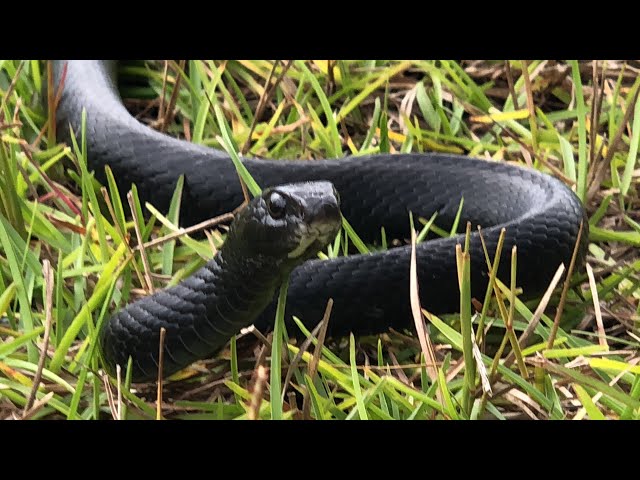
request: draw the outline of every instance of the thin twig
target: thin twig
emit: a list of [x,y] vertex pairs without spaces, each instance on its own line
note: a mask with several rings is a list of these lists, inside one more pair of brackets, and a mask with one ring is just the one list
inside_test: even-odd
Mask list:
[[515,89],[512,71],[511,69],[510,62],[506,59],[505,64],[506,70],[505,68],[509,90],[512,97],[514,111],[519,110],[517,94],[516,95]]
[[578,232],[572,256],[565,280],[558,307],[554,318],[554,322],[550,333],[547,345],[547,349],[552,349],[559,326],[561,316],[563,312],[572,274],[575,266],[575,263],[580,246],[583,229],[583,221],[581,221]]
[[606,166],[610,164],[616,149],[617,145],[621,140],[631,116],[639,94],[640,92],[640,88],[636,88],[633,97],[629,103],[624,115],[623,119],[619,126],[613,139],[608,146],[607,153],[604,160],[600,162],[596,169],[590,186],[587,192],[587,198],[586,202],[588,203],[598,191],[605,174]]
[[181,228],[165,236],[157,238],[143,244],[138,244],[133,250],[137,251],[142,249],[146,249],[160,245],[182,236],[190,234],[216,225],[228,220],[233,220],[234,216],[233,212],[224,214],[202,222],[187,228]]
[[21,60],[17,68],[14,76],[6,91],[3,96],[2,102],[0,102],[0,123],[4,122],[4,107],[6,103],[10,97],[18,81],[21,72],[24,66],[25,60]]
[[[329,298],[322,320],[317,343],[315,347],[314,352],[308,367],[309,375],[309,381],[313,382],[317,371],[317,367],[321,357],[326,335],[329,320],[333,304],[333,299]],[[303,419],[310,419],[310,394],[307,388],[305,390],[303,400]]]
[[178,68],[181,71],[177,71],[176,79],[170,100],[168,105],[163,119],[159,128],[160,132],[164,132],[169,122],[169,119],[172,114],[176,104],[182,78],[179,72],[184,70],[186,62],[185,60],[180,60]]
[[23,418],[33,405],[40,382],[42,377],[42,373],[48,348],[52,321],[53,299],[54,277],[50,262],[46,258],[43,262],[43,276],[45,284],[45,327],[43,345],[40,355],[36,372],[34,377],[33,384],[29,397],[23,412]]

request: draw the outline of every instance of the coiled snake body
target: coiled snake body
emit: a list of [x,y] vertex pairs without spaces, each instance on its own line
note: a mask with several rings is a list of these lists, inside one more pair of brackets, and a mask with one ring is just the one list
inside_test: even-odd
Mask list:
[[[445,229],[451,229],[462,198],[461,228],[470,220],[474,226],[470,244],[472,296],[482,300],[488,280],[485,258],[476,225],[481,225],[488,252],[494,254],[501,228],[507,229],[498,277],[508,282],[510,248],[518,246],[517,283],[527,298],[542,294],[561,262],[568,266],[585,212],[578,198],[562,182],[538,171],[461,156],[430,153],[424,154],[385,154],[330,160],[298,161],[243,159],[244,164],[261,187],[310,181],[331,181],[341,197],[341,211],[364,241],[379,241],[382,225],[388,238],[409,238],[409,212],[426,219],[437,211],[436,224]],[[135,182],[142,202],[149,202],[166,212],[180,174],[185,178],[180,221],[184,227],[230,211],[242,203],[243,197],[235,169],[227,153],[169,137],[139,123],[127,112],[118,94],[114,63],[99,61],[54,61],[54,85],[59,84],[66,63],[64,90],[56,112],[58,139],[69,141],[69,124],[79,133],[82,108],[86,109],[87,158],[98,179],[104,182],[104,166],[109,164],[122,194]],[[106,364],[125,363],[130,354],[134,359],[133,379],[141,382],[157,376],[158,330],[167,327],[166,375],[211,354],[244,326],[268,327],[274,320],[275,304],[271,299],[284,272],[274,271],[274,281],[258,274],[249,294],[241,267],[225,278],[224,264],[215,260],[200,279],[186,279],[189,288],[174,290],[159,303],[149,296],[112,317],[100,335]],[[328,298],[335,300],[327,334],[335,336],[374,333],[411,327],[409,296],[409,246],[376,253],[323,260],[307,260],[292,270],[286,308],[288,322],[294,314],[312,328],[322,317]],[[417,267],[422,307],[436,314],[457,311],[460,306],[454,244],[462,242],[459,236],[420,243],[417,248]],[[216,314],[224,302],[240,313],[229,326]],[[587,243],[586,220],[579,248],[578,263],[584,259]],[[238,252],[227,238],[227,249],[231,255]],[[253,303],[246,295],[258,295],[262,301]]]

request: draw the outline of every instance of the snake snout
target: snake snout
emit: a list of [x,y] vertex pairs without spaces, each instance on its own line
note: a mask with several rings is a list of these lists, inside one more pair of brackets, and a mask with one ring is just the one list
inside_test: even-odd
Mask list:
[[315,195],[311,195],[306,199],[305,214],[305,221],[310,228],[316,231],[323,237],[335,236],[341,224],[341,216],[339,196],[333,184],[326,182],[320,182],[319,188],[315,191]]
[[309,206],[306,217],[308,223],[312,225],[324,230],[324,227],[332,227],[340,224],[341,216],[339,205],[335,199],[335,197],[331,198],[321,198],[314,202],[314,204]]

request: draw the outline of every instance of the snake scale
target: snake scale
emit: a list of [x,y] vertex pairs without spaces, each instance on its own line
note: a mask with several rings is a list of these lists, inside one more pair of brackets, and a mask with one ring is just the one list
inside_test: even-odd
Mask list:
[[[358,155],[339,159],[285,161],[244,158],[243,163],[262,188],[285,185],[280,193],[299,207],[318,191],[335,204],[328,182],[338,191],[341,212],[365,242],[379,242],[383,225],[388,238],[409,238],[409,216],[429,218],[437,211],[436,224],[445,230],[452,227],[462,198],[461,229],[470,221],[473,226],[470,244],[472,296],[482,300],[488,281],[486,262],[476,225],[480,225],[490,256],[495,252],[501,228],[507,229],[498,276],[508,283],[511,247],[518,245],[517,282],[527,299],[542,294],[561,262],[568,266],[585,212],[580,201],[566,185],[545,173],[509,164],[440,153]],[[140,299],[112,316],[99,336],[108,369],[133,357],[133,380],[142,382],[157,377],[159,329],[167,328],[164,375],[169,375],[199,358],[211,357],[233,334],[252,323],[265,330],[273,324],[278,284],[291,272],[285,313],[290,332],[295,333],[294,315],[312,328],[322,317],[329,297],[334,303],[327,334],[338,338],[349,333],[370,334],[412,327],[409,298],[409,246],[325,260],[306,258],[325,245],[318,245],[291,261],[271,266],[259,252],[260,240],[249,237],[239,241],[233,231],[248,231],[237,223],[247,221],[248,215],[239,214],[220,253],[200,271],[174,288]],[[139,123],[124,107],[117,88],[117,61],[53,61],[55,86],[64,78],[63,90],[56,112],[58,140],[69,142],[69,126],[79,133],[83,107],[86,111],[86,141],[88,166],[104,184],[104,167],[109,164],[122,195],[136,183],[140,199],[166,213],[179,176],[185,175],[180,222],[185,227],[236,209],[244,198],[233,163],[226,152],[171,137]],[[417,245],[417,269],[422,307],[436,314],[459,311],[459,299],[455,245],[464,240],[462,235],[425,241]],[[246,209],[263,216],[273,190],[267,190]],[[586,254],[588,232],[586,220],[578,251],[578,264],[582,263]],[[250,256],[230,266],[226,259],[240,256],[242,252]],[[241,249],[238,245],[254,242],[257,247]],[[325,229],[333,233],[334,223],[328,222]]]

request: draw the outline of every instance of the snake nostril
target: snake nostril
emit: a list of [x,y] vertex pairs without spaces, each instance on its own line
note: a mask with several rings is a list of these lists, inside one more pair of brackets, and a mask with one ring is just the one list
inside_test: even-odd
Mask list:
[[340,218],[340,210],[338,204],[333,202],[325,202],[321,207],[319,217],[325,220],[330,220],[334,221]]

